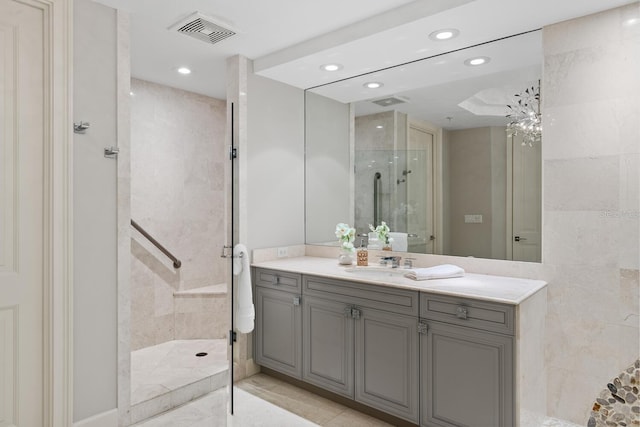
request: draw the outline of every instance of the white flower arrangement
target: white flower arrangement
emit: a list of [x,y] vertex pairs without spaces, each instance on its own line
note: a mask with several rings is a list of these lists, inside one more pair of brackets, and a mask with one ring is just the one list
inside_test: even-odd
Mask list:
[[353,242],[355,238],[355,229],[344,223],[340,223],[336,225],[335,234],[341,244],[341,248],[349,252],[354,252],[354,247]]
[[381,224],[374,228],[372,224],[369,224],[369,227],[372,232],[375,232],[378,238],[381,242],[385,244],[389,244],[390,243],[390,239],[389,232],[390,230],[385,221],[382,221]]

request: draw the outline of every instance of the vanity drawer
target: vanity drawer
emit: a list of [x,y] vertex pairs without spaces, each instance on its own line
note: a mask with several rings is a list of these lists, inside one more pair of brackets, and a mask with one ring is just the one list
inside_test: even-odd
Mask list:
[[510,305],[444,295],[437,295],[426,293],[420,293],[420,316],[424,318],[464,326],[510,335],[514,335],[514,307]]
[[303,296],[309,295],[319,297],[357,306],[373,308],[401,314],[418,316],[419,293],[415,291],[348,281],[307,275],[303,275]]
[[284,272],[277,270],[273,270],[261,268],[254,268],[253,275],[253,279],[255,286],[265,287],[299,294],[301,293],[301,275],[296,273]]

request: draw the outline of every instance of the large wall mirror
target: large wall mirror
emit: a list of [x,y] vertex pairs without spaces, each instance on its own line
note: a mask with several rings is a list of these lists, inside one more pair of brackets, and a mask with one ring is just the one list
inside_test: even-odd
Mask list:
[[[541,262],[541,139],[526,144],[521,135],[511,135],[507,130],[509,107],[525,96],[538,91],[542,67],[542,49],[541,30],[526,33],[393,67],[306,90],[306,243],[313,245],[338,245],[334,233],[336,223],[345,222],[355,227],[365,244],[370,224],[379,225],[383,220],[398,237],[393,249],[398,251]],[[484,64],[474,65],[476,58],[484,58]]]

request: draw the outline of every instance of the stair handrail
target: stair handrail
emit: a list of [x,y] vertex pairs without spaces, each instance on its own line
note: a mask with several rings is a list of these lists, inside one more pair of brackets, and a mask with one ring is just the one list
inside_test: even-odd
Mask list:
[[164,254],[173,261],[173,267],[178,270],[181,266],[181,261],[176,257],[161,244],[145,230],[135,221],[131,218],[131,225],[145,237]]

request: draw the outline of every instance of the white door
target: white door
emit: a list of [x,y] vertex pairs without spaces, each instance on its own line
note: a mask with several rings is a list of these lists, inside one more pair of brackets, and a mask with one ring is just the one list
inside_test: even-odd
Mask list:
[[513,260],[519,261],[540,262],[541,258],[541,152],[540,143],[535,143],[531,146],[522,144],[521,137],[513,137],[512,142],[512,154],[513,164],[512,168],[513,192],[512,233],[511,237]]
[[2,0],[0,8],[0,91],[2,95],[0,107],[0,198],[0,302],[0,425],[44,426],[43,401],[43,305],[44,189],[43,171],[44,151],[44,120],[43,107],[46,103],[43,78],[43,11],[19,3]]
[[62,310],[59,291],[68,292],[68,273],[59,269],[67,258],[65,250],[55,251],[61,247],[61,230],[65,229],[66,207],[61,207],[68,195],[61,196],[57,190],[68,187],[59,181],[61,170],[57,167],[68,161],[60,144],[65,144],[65,108],[67,100],[66,80],[59,80],[67,55],[59,51],[65,32],[53,35],[62,21],[60,12],[66,7],[62,2],[52,2],[0,0],[0,426],[36,427],[67,424],[67,386],[63,386],[65,392],[57,394],[60,368],[67,369],[64,355],[68,347],[68,328],[61,334],[57,319],[68,319]]
[[433,166],[435,141],[435,133],[411,123],[409,130],[407,161],[407,169],[404,174],[407,185],[407,219],[408,245],[411,252],[434,253],[434,202],[434,170]]

